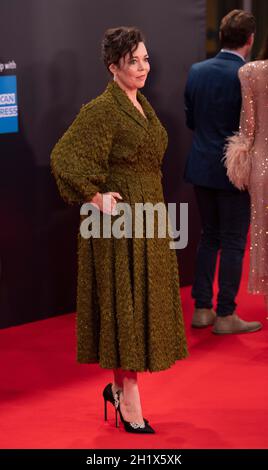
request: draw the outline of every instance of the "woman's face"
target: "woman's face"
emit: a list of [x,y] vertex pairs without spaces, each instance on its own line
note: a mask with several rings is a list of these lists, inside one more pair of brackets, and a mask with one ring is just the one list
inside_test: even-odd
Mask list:
[[146,79],[150,69],[149,60],[148,54],[145,46],[143,42],[140,42],[136,50],[132,54],[128,53],[125,57],[120,59],[118,67],[112,63],[111,70],[114,75],[114,80],[118,82],[122,87],[131,90],[140,88],[144,87]]

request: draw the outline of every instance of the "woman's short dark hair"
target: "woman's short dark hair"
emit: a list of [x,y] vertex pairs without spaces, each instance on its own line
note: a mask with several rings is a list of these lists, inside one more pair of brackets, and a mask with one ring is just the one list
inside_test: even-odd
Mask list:
[[236,9],[228,13],[222,20],[220,26],[220,37],[221,47],[226,48],[233,49],[237,49],[244,46],[247,42],[251,34],[255,33],[256,29],[256,22],[255,18],[251,13],[241,10]]
[[102,43],[102,57],[105,65],[109,70],[109,66],[112,64],[118,65],[120,59],[125,57],[128,53],[132,54],[137,48],[139,43],[144,41],[144,37],[141,31],[134,27],[119,27],[115,28],[111,28],[106,31]]
[[268,58],[268,33],[265,39],[260,52],[257,58],[257,59],[262,60],[267,60]]

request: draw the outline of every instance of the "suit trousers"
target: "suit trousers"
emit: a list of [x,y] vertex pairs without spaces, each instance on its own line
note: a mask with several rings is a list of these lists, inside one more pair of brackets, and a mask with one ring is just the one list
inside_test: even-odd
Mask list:
[[195,278],[192,290],[192,296],[195,300],[195,308],[212,308],[213,304],[213,285],[215,274],[218,253],[220,255],[218,284],[219,288],[216,311],[218,316],[224,316],[234,313],[236,306],[235,299],[239,288],[241,277],[243,260],[250,221],[250,198],[247,191],[230,190],[217,189],[198,186],[194,186],[195,193],[201,218],[202,231],[200,243],[198,248]]

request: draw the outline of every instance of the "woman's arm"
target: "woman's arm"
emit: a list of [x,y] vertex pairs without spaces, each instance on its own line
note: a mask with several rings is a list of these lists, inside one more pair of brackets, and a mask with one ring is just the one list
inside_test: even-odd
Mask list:
[[71,204],[76,203],[82,203],[86,201],[90,201],[95,194],[101,191],[101,187],[105,182],[108,172],[108,158],[112,146],[113,132],[111,119],[107,119],[107,113],[106,108],[103,103],[90,103],[82,107],[79,113],[74,121],[55,146],[51,155],[51,166],[52,172],[56,180],[59,191],[64,200]]
[[227,169],[227,175],[234,186],[241,190],[245,189],[249,187],[250,176],[252,160],[252,149],[254,144],[255,132],[255,124],[256,120],[255,115],[255,100],[253,92],[251,72],[249,65],[246,65],[239,70],[239,77],[241,82],[242,96],[242,106],[241,110],[239,132],[228,138],[225,150],[224,163]]
[[255,114],[255,102],[253,94],[252,83],[252,78],[249,67],[242,67],[239,71],[239,78],[241,83],[242,97],[242,106],[240,118],[240,123],[239,132],[242,138],[246,139],[248,148],[252,147],[254,143],[255,131],[255,121],[256,123]]

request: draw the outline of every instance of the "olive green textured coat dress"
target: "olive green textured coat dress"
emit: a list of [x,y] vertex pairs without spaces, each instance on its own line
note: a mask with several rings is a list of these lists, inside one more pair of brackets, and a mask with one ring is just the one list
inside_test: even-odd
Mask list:
[[[119,368],[136,371],[160,371],[168,368],[177,360],[185,357],[187,352],[179,291],[179,281],[176,254],[169,246],[170,236],[162,238],[83,238],[79,231],[78,238],[77,336],[77,360],[82,363],[99,363],[102,368]],[[167,134],[146,98],[138,91],[137,97],[144,110],[146,118],[140,113],[117,83],[111,81],[103,94],[82,107],[77,117],[53,149],[51,157],[51,166],[61,195],[69,204],[89,202],[96,192],[119,191],[124,201],[133,207],[135,203],[156,203],[164,201],[161,180],[161,163],[167,144]]]

